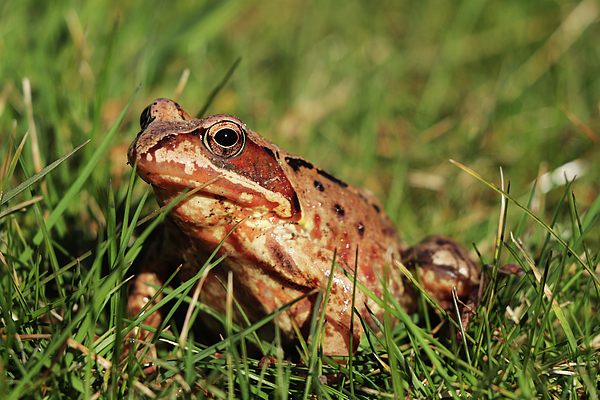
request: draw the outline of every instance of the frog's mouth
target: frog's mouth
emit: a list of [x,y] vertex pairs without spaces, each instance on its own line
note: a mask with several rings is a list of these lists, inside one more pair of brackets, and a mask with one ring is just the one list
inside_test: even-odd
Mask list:
[[149,176],[143,178],[152,185],[161,206],[174,200],[186,190],[190,189],[180,201],[184,203],[194,204],[194,207],[212,211],[213,213],[247,215],[271,215],[281,219],[295,220],[300,218],[302,212],[292,212],[292,206],[287,198],[276,192],[267,192],[258,184],[249,185],[245,182],[232,181],[224,172],[209,179],[197,180],[182,179],[178,177],[170,177],[162,174],[159,180],[153,179]]

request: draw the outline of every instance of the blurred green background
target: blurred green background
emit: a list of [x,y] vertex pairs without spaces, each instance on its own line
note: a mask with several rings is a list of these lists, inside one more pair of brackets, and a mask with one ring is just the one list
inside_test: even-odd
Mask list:
[[[0,190],[10,190],[88,139],[92,142],[49,174],[0,208],[0,314],[1,318],[0,393],[9,392],[8,398],[88,398],[94,393],[112,398],[134,393],[132,379],[120,385],[121,374],[87,361],[80,348],[63,350],[68,338],[118,362],[126,286],[119,286],[141,243],[119,235],[118,222],[129,221],[148,186],[138,178],[130,207],[125,205],[132,170],[126,163],[126,150],[139,131],[139,113],[157,97],[175,98],[190,115],[195,115],[238,58],[240,65],[207,112],[235,114],[251,129],[350,183],[371,189],[382,201],[408,245],[434,233],[450,236],[465,244],[476,243],[485,263],[491,263],[500,209],[500,195],[448,161],[453,158],[500,185],[500,166],[513,194],[574,247],[567,251],[511,202],[506,231],[517,231],[536,262],[549,271],[544,277],[554,292],[552,311],[532,273],[509,281],[506,288],[490,294],[490,318],[477,319],[479,345],[462,352],[456,340],[450,340],[441,365],[420,336],[398,326],[396,339],[408,362],[390,373],[370,373],[379,366],[363,356],[355,369],[363,381],[380,380],[369,387],[404,398],[401,379],[409,395],[428,397],[464,384],[476,396],[566,397],[594,393],[598,379],[598,287],[572,256],[575,252],[589,262],[588,272],[597,267],[600,244],[599,213],[600,0],[536,0],[306,1],[292,0],[152,1],[75,1],[1,0],[0,15]],[[207,357],[193,366],[189,353],[169,364],[205,392],[204,378],[216,379],[211,397],[233,382],[233,356]],[[563,201],[562,168],[568,162],[579,178],[571,187],[584,228],[590,227],[582,244],[573,205]],[[29,135],[14,174],[7,165],[27,131]],[[269,377],[281,387],[262,396],[283,391],[290,369],[279,364],[277,378]],[[111,128],[139,86],[139,90],[114,138]],[[250,393],[255,381],[239,379],[241,389],[227,390],[230,396]],[[6,216],[7,210],[35,196],[43,196],[40,202]],[[431,330],[427,310],[413,317],[428,335]],[[14,339],[31,333],[48,335],[42,340]],[[142,217],[156,208],[155,201],[146,202]],[[537,177],[544,185],[529,201]],[[506,248],[499,264],[512,261]],[[252,365],[246,376],[261,373]],[[305,380],[303,371],[290,379]],[[162,382],[171,382],[168,368]],[[229,378],[222,379],[226,365]]]
[[[231,113],[243,119],[251,129],[355,185],[368,187],[381,198],[409,244],[433,232],[452,236],[465,243],[476,242],[483,250],[491,248],[497,222],[499,196],[449,162],[451,157],[499,184],[499,166],[511,184],[511,193],[526,202],[535,178],[575,159],[586,165],[574,189],[581,211],[598,195],[599,147],[593,136],[600,126],[599,116],[600,4],[596,1],[369,1],[143,1],[63,1],[49,2],[4,0],[0,6],[0,148],[6,149],[13,126],[17,142],[35,123],[41,165],[47,165],[90,137],[92,143],[44,179],[49,188],[42,207],[50,211],[77,175],[139,84],[141,88],[118,134],[56,229],[55,238],[76,234],[94,242],[100,228],[109,179],[122,196],[131,170],[126,164],[126,149],[139,130],[139,114],[155,97],[174,97],[193,116],[239,56],[242,60],[226,87],[215,98],[208,113]],[[553,208],[565,189],[557,186],[545,194],[540,193],[532,207],[540,215]],[[26,172],[19,168],[8,187],[13,187],[36,170],[30,137],[22,158]],[[28,115],[24,77],[31,82],[32,115]],[[509,209],[509,230],[522,214]],[[190,71],[182,91],[176,88],[186,71]],[[36,233],[34,220],[26,236]],[[140,183],[136,193],[141,194],[146,186]]]

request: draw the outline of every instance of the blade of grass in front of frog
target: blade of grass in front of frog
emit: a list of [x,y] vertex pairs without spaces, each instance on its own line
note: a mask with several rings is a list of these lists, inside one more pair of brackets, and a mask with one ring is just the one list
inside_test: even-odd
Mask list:
[[209,95],[205,103],[198,113],[196,114],[196,118],[201,119],[204,115],[216,96],[223,88],[226,84],[237,68],[241,61],[241,57],[239,57],[233,64],[219,84],[217,85]]
[[[263,360],[262,365],[259,361],[260,372],[257,380],[255,393],[261,393],[262,387],[264,383],[267,387],[270,382],[265,379],[267,372],[267,370],[270,365],[270,354],[268,360]],[[276,356],[279,353],[283,354],[280,337],[278,329],[275,333],[275,337],[274,342],[271,343],[272,345],[279,346],[276,351]],[[282,370],[282,362],[277,361],[277,371]],[[279,376],[283,376],[282,371]],[[273,385],[269,387],[275,387]],[[258,396],[254,397],[258,399]]]
[[[250,396],[249,390],[250,382],[250,372],[247,362],[244,363],[244,368],[240,367],[239,358],[240,360],[238,349],[235,342],[231,342],[231,346],[227,348],[225,352],[227,369],[226,373],[229,385],[229,399],[233,400],[233,396],[236,391],[234,383],[238,384],[237,388],[242,399],[248,399]],[[233,317],[233,273],[230,269],[227,276],[227,286],[226,305],[225,309],[226,313],[225,333],[228,338],[232,335]],[[245,339],[243,335],[239,339],[240,346],[244,346]],[[234,370],[235,374],[237,379],[234,379]]]
[[[378,297],[370,291],[367,287],[363,285],[360,281],[356,280],[356,283],[359,289],[363,292],[372,300],[378,305],[383,308],[384,306],[384,300]],[[341,266],[337,265],[338,269],[348,278],[354,280],[354,276],[350,275],[350,273],[343,268]],[[376,277],[379,279],[379,276]]]
[[405,390],[410,390],[408,383],[404,378],[403,380],[399,368],[399,359],[402,366],[405,366],[405,361],[397,345],[393,339],[392,332],[392,326],[390,305],[391,303],[387,300],[392,297],[388,289],[389,275],[389,269],[393,267],[386,263],[384,266],[382,285],[384,302],[383,313],[383,321],[384,329],[382,330],[384,337],[385,346],[388,352],[388,359],[395,398],[405,398]]
[[[485,304],[487,315],[493,308],[492,304],[498,290],[498,270],[500,267],[500,261],[506,226],[508,210],[508,199],[503,195],[501,195],[500,206],[495,243],[494,244],[494,252],[491,272],[484,266],[481,274],[487,274],[488,280],[487,286],[481,294],[483,298],[479,300],[481,304]],[[480,333],[476,340],[477,346],[474,354],[478,354],[483,343],[484,337],[484,331],[480,329]],[[464,329],[457,306],[455,304],[460,325],[461,334],[465,337]],[[505,187],[503,169],[500,166],[500,178],[502,191]],[[468,347],[464,339],[463,344],[468,356]],[[508,181],[506,193],[510,193],[510,183]],[[480,280],[480,285],[485,285],[483,275]],[[477,249],[480,261],[482,257]],[[453,297],[455,293],[453,290]],[[476,364],[478,360],[476,357]],[[477,310],[473,310],[475,313]]]
[[[124,270],[126,273],[141,250],[142,245],[150,234],[154,231],[155,227],[164,219],[164,216],[158,219],[148,226],[148,228],[139,236],[131,247],[129,252],[127,252],[129,242],[134,232],[135,228],[139,226],[139,222],[142,211],[150,192],[150,187],[149,185],[139,201],[130,223],[128,223],[129,217],[129,212],[131,205],[131,194],[133,191],[133,186],[131,182],[126,198],[125,207],[122,226],[120,232],[116,232],[117,237],[120,237],[118,257],[118,262],[127,266]],[[136,173],[132,173],[131,181],[135,180]],[[165,208],[165,210],[170,210],[170,208]]]
[[211,356],[216,352],[223,351],[226,347],[230,345],[229,342],[234,342],[238,340],[242,337],[247,336],[261,328],[269,323],[279,315],[286,312],[289,309],[295,304],[310,296],[318,293],[319,289],[313,289],[283,306],[276,311],[272,313],[248,327],[235,334],[230,338],[226,338],[223,340],[210,346],[198,353],[194,359],[194,363],[206,357]]
[[194,315],[194,310],[198,311],[199,307],[196,307],[200,293],[210,270],[206,269],[204,273],[201,277],[198,283],[195,287],[194,292],[190,300],[184,321],[181,331],[179,342],[181,349],[184,349],[186,344],[189,333],[189,330],[192,324],[195,319],[192,319]]
[[[425,353],[430,362],[434,365],[435,369],[440,376],[446,383],[446,389],[451,393],[453,398],[462,398],[457,394],[453,384],[454,380],[449,375],[447,369],[441,361],[439,356],[436,351],[448,357],[454,362],[463,364],[471,370],[478,371],[459,358],[457,354],[454,354],[448,350],[430,335],[424,332],[415,325],[409,315],[401,308],[397,310],[401,321],[405,324],[410,334],[410,338],[415,350],[422,349]],[[427,378],[430,382],[429,387],[436,387],[433,380],[431,374],[426,374]]]
[[[357,246],[355,254],[354,271],[352,291],[352,295],[351,308],[353,311],[351,315],[350,326],[350,338],[349,343],[350,352],[352,352],[354,348],[354,335],[352,334],[354,331],[355,315],[354,310],[356,310],[355,304],[356,300],[356,288],[359,265],[358,266],[359,252],[359,246]],[[349,378],[350,392],[353,397],[355,396],[354,387],[354,377],[353,368],[354,358],[352,353],[350,355],[348,361]]]
[[[110,178],[107,187],[107,201],[108,203],[106,221],[106,233],[109,238],[117,235],[116,231],[117,227],[116,216],[116,210],[114,194]],[[111,269],[117,267],[117,262],[116,264],[119,242],[112,240],[105,245],[108,247],[108,264]],[[123,217],[123,225],[127,224],[127,219]]]
[[[46,220],[46,227],[49,231],[62,215],[72,201],[79,192],[102,157],[119,127],[131,105],[139,89],[139,85],[130,98],[127,104],[120,114],[115,122],[93,153],[85,166],[78,172],[78,177],[56,205]],[[33,241],[36,245],[40,244],[43,238],[43,233],[40,232],[34,237]]]
[[569,251],[572,255],[588,272],[592,278],[596,287],[596,290],[600,297],[600,282],[594,271],[590,269],[586,262],[567,244],[563,238],[552,229],[549,225],[544,222],[525,206],[521,205],[517,199],[503,191],[490,181],[488,181],[480,175],[457,161],[450,160],[450,162],[482,182],[500,194],[504,195],[551,234],[563,247]]
[[[529,342],[527,346],[531,351],[526,352],[523,362],[524,368],[527,368],[532,357],[540,353],[542,347],[547,341],[547,337],[543,332],[549,332],[552,328],[552,323],[551,318],[552,314],[550,308],[552,303],[556,302],[557,287],[551,292],[551,296],[547,302],[542,301],[546,290],[537,290],[536,309],[532,311],[532,315],[537,315],[541,316],[539,323],[538,321],[539,330],[533,331],[536,333],[528,335],[527,339]],[[552,254],[552,250],[549,256],[546,260],[546,264],[543,270],[542,280],[538,283],[540,288],[548,288],[548,276],[551,270]],[[562,271],[557,277],[556,282],[560,282]],[[574,321],[577,331],[581,332],[576,321]],[[559,268],[564,272],[564,261],[563,268]]]
[[600,196],[599,194],[590,206],[589,206],[585,216],[584,217],[582,223],[583,228],[587,231],[587,229],[594,225],[597,221],[600,214]]
[[[473,372],[477,372],[477,369],[467,363],[461,359],[458,359],[456,354],[448,349],[443,345],[433,336],[429,333],[424,331],[419,327],[412,322],[411,323],[412,329],[417,329],[422,332],[421,336],[426,337],[426,340],[432,343],[432,346],[444,356],[447,357],[452,358],[454,362],[458,363],[467,368]],[[397,310],[393,314],[399,321],[401,323],[407,318],[411,318],[394,296],[390,296],[387,300],[394,306],[391,310]],[[406,330],[410,331],[409,329]]]
[[0,182],[0,200],[1,206],[3,204],[4,194],[7,186],[11,179],[21,154],[24,147],[26,141],[29,135],[30,131],[28,129],[16,150],[14,156],[10,155],[14,141],[16,130],[17,124],[13,122],[13,125],[9,139],[9,143],[6,147],[6,153],[3,164],[2,169],[2,174]]
[[[231,233],[243,222],[243,218],[232,228],[222,240],[216,248],[208,259],[203,267],[199,271],[197,275],[202,275],[206,270],[206,273],[213,268],[224,259],[228,255],[226,254],[220,258],[216,262],[209,266],[209,264],[215,256]],[[242,317],[249,326],[251,325],[249,318],[246,315],[238,301],[237,301],[233,295],[233,300],[235,303],[237,310],[241,313]],[[207,186],[215,181],[223,175],[220,175],[203,184],[201,187],[196,188],[189,192],[186,198],[201,189]],[[263,354],[266,354],[261,342],[256,333],[254,333],[255,340],[260,349]],[[217,279],[225,290],[227,291],[227,287],[223,284],[217,276]],[[176,309],[179,304],[172,308]]]
[[[161,324],[155,331],[160,333],[164,328],[170,319],[184,300],[189,292],[201,277],[200,273],[183,283],[173,290],[167,290],[170,283],[181,270],[182,266],[181,264],[161,286],[150,284],[148,285],[158,290],[153,296],[133,318],[134,324],[125,331],[125,335],[134,328],[137,324],[142,322],[150,315],[165,305],[170,301],[176,298],[177,302],[170,310],[168,314],[162,319]],[[152,305],[158,296],[165,293],[163,299],[156,304]],[[215,265],[226,257],[226,254],[216,261]],[[153,344],[158,338],[158,334],[153,340]]]
[[[370,333],[367,337],[372,352],[384,370],[391,373],[392,369],[391,365],[384,363],[382,358],[378,352],[371,338],[374,338],[382,349],[388,353],[395,352],[395,356],[399,359],[405,368],[406,359],[397,346],[391,347],[388,346],[386,340],[388,340],[385,335],[386,333],[385,321],[382,323],[368,306],[366,306],[367,311],[376,326],[380,332],[384,333],[383,337],[379,337],[382,335],[377,335],[373,330],[360,315],[358,310],[355,309],[354,311],[360,319],[363,327],[364,331]],[[408,385],[404,388],[407,389]]]
[[[552,229],[555,227],[559,219],[565,203],[573,181],[567,182],[567,184],[561,196],[560,200],[556,203],[557,206],[552,219],[549,225]],[[540,257],[539,255],[538,260],[543,260],[548,257],[549,247],[551,242],[552,236],[550,232],[548,232],[544,241],[539,251]]]
[[[398,260],[394,260],[394,262],[401,271],[419,291],[421,294],[431,306],[441,313],[442,317],[446,319],[458,329],[460,329],[460,327],[456,321],[448,315],[448,312],[441,307],[433,298],[422,286],[409,270]],[[470,336],[466,336],[471,340],[474,341]]]
[[308,365],[308,361],[310,356],[310,352],[308,344],[297,323],[293,320],[291,320],[292,327],[299,343],[300,348],[296,347],[298,353],[303,364]]
[[70,157],[89,142],[89,139],[63,156],[44,168],[39,172],[24,181],[16,187],[7,192],[2,196],[2,200],[0,202],[0,206],[3,205],[22,192],[34,184]]
[[[186,190],[178,197],[173,200],[173,204],[167,204],[141,221],[139,219],[145,203],[149,195],[150,187],[148,187],[139,202],[133,217],[131,225],[127,223],[129,214],[133,184],[136,176],[135,172],[137,165],[137,161],[131,175],[126,198],[123,222],[120,233],[117,231],[116,216],[113,211],[115,207],[109,208],[108,223],[114,219],[113,228],[108,230],[108,239],[98,246],[100,247],[108,245],[112,242],[111,246],[118,246],[119,250],[114,257],[109,257],[110,265],[114,267],[117,265],[117,260],[127,259],[126,265],[130,266],[138,253],[141,249],[141,246],[145,240],[162,220],[162,217],[148,226],[146,230],[137,238],[136,242],[133,244],[126,255],[125,252],[128,247],[127,245],[135,229],[144,223],[162,212],[167,212],[182,199],[185,198]],[[117,238],[121,238],[120,243],[112,240]],[[129,270],[126,267],[125,271]]]
[[[322,393],[321,385],[319,380],[314,378],[321,375],[321,365],[317,363],[319,350],[323,346],[325,323],[325,317],[329,296],[331,290],[336,263],[337,255],[337,249],[335,249],[328,277],[325,293],[320,289],[314,304],[310,328],[310,334],[313,339],[309,345],[311,351],[308,366],[308,376],[307,376],[303,399],[307,400],[313,381],[317,393]],[[354,333],[350,331],[350,336]],[[349,353],[353,350],[349,348]]]
[[176,291],[173,291],[165,296],[159,303],[152,305],[158,296],[165,292],[169,284],[179,272],[182,267],[181,264],[161,286],[150,284],[148,285],[158,290],[131,320],[132,324],[123,333],[125,336],[139,324],[145,320],[150,315],[155,312],[182,291],[192,286],[190,285],[196,282],[193,278],[178,287]]
[[[526,222],[528,217],[527,213],[523,213],[520,219],[516,229],[514,230],[514,234],[518,237],[520,237],[524,231]],[[539,181],[535,180],[532,185],[526,206],[526,207],[530,209],[536,196],[536,192],[538,191],[538,182]],[[502,198],[506,199],[503,195]]]
[[572,218],[572,228],[574,240],[572,245],[574,249],[578,249],[582,245],[586,261],[588,261],[590,269],[594,269],[590,252],[584,239],[586,235],[584,231],[580,215],[578,209],[574,192],[571,192],[571,196],[569,198],[570,211]]
[[[586,214],[580,224],[581,235],[575,242],[572,247],[576,248],[579,247],[585,238],[600,219],[600,194],[594,202],[587,211]],[[591,268],[594,264],[591,257],[586,258],[590,263]]]
[[[387,348],[380,336],[375,333],[359,314],[358,310],[354,311],[360,319],[363,326],[364,331],[368,333],[367,338],[373,355],[379,364],[381,368],[391,374],[392,372],[391,366],[384,362],[382,355],[380,355],[373,343],[371,338],[375,338],[385,352],[386,347]],[[396,357],[401,360],[403,364],[404,371],[410,371],[412,386],[413,390],[420,388],[423,393],[427,392],[422,383],[415,373],[414,368],[410,367],[406,363],[406,359],[398,347],[394,346],[397,351]],[[379,320],[369,307],[367,307],[367,311],[371,317],[378,329],[383,333],[384,326]],[[411,390],[408,381],[404,378],[403,383],[404,389],[408,391]]]
[[[0,167],[0,201],[1,201],[5,186],[12,176],[18,157],[12,157],[12,161],[11,159],[11,155],[13,144],[15,140],[16,126],[17,126],[16,122],[13,122],[11,132],[9,136],[8,142],[2,164]],[[21,142],[21,151],[26,138],[29,133],[29,129],[25,134]],[[15,163],[14,164],[11,169],[11,161]]]
[[[377,352],[375,347],[371,339],[373,338],[378,342],[381,347],[385,347],[383,339],[374,331],[360,314],[357,308],[354,309],[355,314],[359,317],[364,331],[370,333],[367,337],[371,350],[374,354]],[[375,314],[367,304],[366,309],[373,321],[375,325],[380,332],[383,332],[384,328],[383,323],[379,320]]]
[[[564,314],[558,302],[553,297],[552,291],[544,284],[541,288],[550,303],[552,304],[552,308],[560,322],[568,342],[570,351],[572,355],[575,355],[578,347],[572,331]],[[513,242],[521,252],[526,260],[530,270],[534,273],[538,284],[541,284],[542,280],[541,274],[539,272],[533,261],[522,245],[511,234],[511,239]]]
[[281,331],[278,325],[274,324],[275,337],[276,349],[276,374],[275,378],[276,382],[276,386],[275,387],[278,392],[280,399],[282,400],[286,399],[286,395],[288,392],[289,384],[289,380],[285,378],[284,370],[283,367],[284,363],[283,350],[282,344]]
[[[126,193],[124,211],[122,220],[120,244],[120,249],[124,249],[123,250],[120,258],[124,257],[124,250],[129,242],[134,230],[140,214],[135,214],[130,225],[129,220],[129,214],[131,205],[131,201],[133,193],[133,187],[136,180],[138,161],[136,158],[131,172],[129,182]],[[145,204],[146,194],[140,202],[141,205]],[[138,206],[138,211],[139,209],[141,214],[141,207]],[[147,189],[146,193],[148,193]]]
[[[494,247],[492,279],[493,283],[493,293],[498,289],[496,285],[497,281],[496,277],[499,266],[502,248],[502,244],[504,241],[504,237],[508,207],[508,203],[507,198],[503,195],[501,195],[500,204],[500,209],[495,242]],[[499,167],[500,175],[501,189],[504,190],[505,188],[503,169]],[[510,193],[510,181],[508,183],[506,192]]]
[[[228,379],[229,388],[228,392],[230,400],[233,400],[233,393],[235,392],[233,371],[235,370],[239,371],[238,364],[232,360],[237,358],[237,348],[233,343],[225,352],[227,369],[225,373]],[[232,308],[232,294],[233,290],[232,275],[231,269],[227,275],[227,283],[225,307],[226,320],[225,331],[227,337],[231,337],[231,327],[233,323]]]
[[[247,326],[251,326],[252,324],[246,314],[241,305],[233,295],[232,297],[237,311],[239,312]],[[255,342],[259,348],[262,354],[265,355],[266,351],[263,346],[261,341],[256,332],[254,332],[253,335]],[[228,290],[220,278],[216,277],[217,281],[220,283],[224,290]],[[221,323],[225,323],[220,316],[216,317]]]
[[[400,360],[403,371],[408,375],[410,373],[410,384],[408,379],[403,379],[402,383],[402,388],[407,391],[414,393],[415,388],[420,389],[423,394],[427,394],[431,391],[425,387],[423,382],[419,378],[416,373],[414,368],[409,364],[401,350],[396,346],[394,341],[391,341],[392,345],[391,348],[388,344],[390,339],[384,337],[385,343],[378,336],[374,336],[379,342],[383,349],[387,350],[388,354],[388,359],[390,359],[390,353],[394,352],[396,359]],[[374,348],[372,346],[372,349],[382,367],[391,374],[393,373],[395,367],[392,367],[391,361],[389,366],[385,364],[381,356],[376,353]],[[372,311],[367,307],[368,312],[380,331],[385,333],[385,319],[383,323],[379,321]],[[402,307],[392,295],[388,292],[387,299],[387,303],[394,306],[396,309]],[[407,335],[414,349],[418,347],[411,335]],[[403,324],[399,317],[393,314],[397,319],[399,324]]]
[[149,194],[150,187],[148,187],[136,211],[135,216],[127,231],[127,235],[132,235],[132,230],[150,220],[154,219],[137,238],[134,243],[124,255],[123,259],[126,264],[131,265],[141,249],[141,247],[145,241],[155,229],[157,225],[161,223],[170,210],[178,204],[189,193],[187,188],[183,191],[171,202],[148,215],[140,220],[138,219],[144,204]]
[[174,200],[155,210],[151,213],[137,222],[135,225],[134,229],[145,223],[158,215],[162,213],[167,213],[179,202],[193,195],[219,179],[225,175],[221,174],[217,176],[204,183],[200,186],[192,189],[188,188],[183,191],[180,196],[176,197]]
[[[158,291],[131,320],[123,319],[129,322],[129,326],[122,331],[122,336],[127,336],[136,326],[153,333],[152,339],[144,348],[140,356],[132,361],[136,364],[132,368],[141,366],[141,363],[146,356],[151,346],[156,344],[159,339],[165,339],[175,345],[179,343],[179,339],[164,332],[166,325],[173,315],[187,294],[201,276],[196,276],[185,282],[174,290],[167,289],[170,283],[181,269],[181,265],[161,286],[149,284]],[[160,325],[156,328],[141,323],[148,317],[162,307],[175,298],[177,298],[177,303],[172,307],[167,315],[163,317]],[[163,299],[156,304],[152,305],[158,296],[165,292]],[[188,349],[194,347],[188,345]],[[223,257],[216,262],[222,261]]]
[[[461,311],[458,304],[458,299],[455,287],[451,291],[452,298],[454,307],[454,311],[458,317],[457,321],[459,325],[459,330],[463,338],[466,336],[465,330],[462,321],[461,315]],[[465,356],[466,354],[468,364],[472,366],[471,358],[467,344],[467,340],[462,340],[462,345],[464,346]],[[479,341],[475,342],[479,345]]]
[[[179,307],[193,286],[203,275],[206,271],[212,269],[224,259],[229,253],[225,254],[213,263],[212,261],[228,237],[243,221],[243,219],[236,223],[232,229],[228,232],[213,252],[208,258],[203,266],[193,278],[187,281],[172,293],[181,292],[185,294],[178,297],[176,304],[172,307],[168,316],[162,319],[160,332],[170,319],[173,314]],[[180,201],[179,197],[184,195],[187,193],[183,193],[172,202],[168,204],[171,208]],[[189,192],[196,192],[210,183],[207,183],[202,186],[194,189]],[[154,344],[158,339],[158,335],[152,340]],[[165,215],[170,209],[169,207],[162,215]],[[163,284],[161,292],[167,286]],[[149,311],[153,312],[154,308],[158,306],[158,304]],[[164,300],[171,295],[166,295]],[[166,301],[161,301],[161,303],[166,303]],[[183,286],[185,288],[180,291]]]

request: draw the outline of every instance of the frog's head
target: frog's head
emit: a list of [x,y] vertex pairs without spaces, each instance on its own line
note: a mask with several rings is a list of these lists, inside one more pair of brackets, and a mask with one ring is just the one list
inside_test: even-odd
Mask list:
[[294,221],[300,220],[301,210],[297,195],[279,162],[279,148],[248,129],[242,121],[231,115],[216,115],[203,119],[193,119],[174,101],[167,99],[157,99],[142,112],[140,123],[142,129],[128,151],[129,164],[134,165],[137,161],[137,173],[144,180],[160,190],[155,190],[160,202],[166,202],[187,188],[195,188],[207,185],[194,195],[202,198],[203,206],[225,200],[253,213],[259,212]]

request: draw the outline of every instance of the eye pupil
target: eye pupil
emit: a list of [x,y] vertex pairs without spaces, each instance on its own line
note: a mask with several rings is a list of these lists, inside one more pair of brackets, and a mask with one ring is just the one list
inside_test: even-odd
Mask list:
[[225,120],[213,124],[204,135],[204,144],[209,151],[214,155],[223,158],[230,158],[240,155],[244,149],[246,140],[246,133],[241,126],[232,121]]
[[224,147],[230,147],[234,145],[238,142],[239,138],[237,132],[231,129],[227,128],[226,129],[222,129],[215,133],[214,138],[215,142]]

